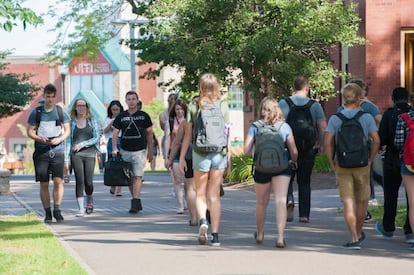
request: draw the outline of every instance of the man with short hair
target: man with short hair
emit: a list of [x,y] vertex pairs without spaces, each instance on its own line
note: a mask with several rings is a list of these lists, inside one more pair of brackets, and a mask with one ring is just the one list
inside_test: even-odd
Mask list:
[[53,212],[53,216],[57,222],[63,222],[64,219],[61,213],[60,206],[62,201],[64,190],[63,182],[64,166],[64,142],[70,132],[70,128],[69,124],[70,120],[69,115],[60,107],[56,106],[56,95],[57,91],[54,85],[49,84],[44,87],[43,94],[44,103],[35,109],[29,114],[27,132],[29,137],[35,141],[35,150],[33,156],[33,160],[35,168],[35,173],[36,181],[40,181],[40,198],[45,211],[44,223],[52,223],[52,214],[50,204],[49,181],[49,174],[51,174],[54,183],[53,194],[54,207]]
[[[325,115],[321,106],[319,103],[309,98],[309,93],[310,89],[309,84],[309,79],[305,76],[300,75],[295,78],[294,83],[294,94],[287,99],[280,100],[279,105],[288,123],[291,123],[288,119],[290,111],[290,107],[287,101],[289,99],[297,106],[305,106],[308,102],[313,101],[309,108],[310,114],[312,118],[312,125],[310,125],[313,129],[317,129],[316,135],[313,137],[306,136],[307,139],[313,139],[312,141],[314,145],[309,150],[305,151],[298,145],[298,168],[292,172],[289,187],[287,199],[287,221],[293,221],[293,210],[294,206],[293,187],[293,182],[296,174],[298,187],[299,207],[299,221],[301,222],[308,223],[310,218],[311,196],[311,177],[316,155],[321,150],[319,150],[323,145],[323,139],[326,126],[326,120]],[[295,137],[297,133],[295,125],[290,125]],[[298,140],[294,141],[298,144]]]
[[147,113],[138,108],[139,98],[137,93],[133,91],[126,92],[126,101],[128,108],[127,110],[120,113],[114,120],[113,124],[112,149],[113,147],[112,156],[116,157],[118,153],[117,147],[118,141],[118,135],[121,130],[122,134],[120,146],[121,148],[120,153],[124,161],[131,162],[133,173],[132,182],[129,188],[132,198],[129,213],[136,214],[143,209],[140,196],[142,187],[142,179],[144,174],[145,162],[147,159],[150,163],[153,158],[153,132],[151,119]]
[[[329,119],[325,134],[324,148],[331,167],[335,174],[341,200],[344,207],[344,218],[351,236],[351,240],[343,245],[344,248],[349,249],[359,250],[361,243],[365,238],[365,234],[362,231],[370,193],[369,181],[370,179],[370,167],[373,160],[378,151],[379,145],[379,138],[375,121],[371,115],[366,113],[362,113],[358,120],[366,140],[370,137],[373,141],[372,147],[368,154],[368,148],[366,154],[368,164],[364,166],[359,166],[351,168],[347,167],[341,167],[338,162],[338,155],[334,153],[334,149],[335,139],[338,134],[343,122],[339,116],[335,114]],[[348,119],[352,118],[360,112],[361,89],[357,84],[349,83],[342,88],[341,93],[345,104],[343,110],[339,112]],[[353,142],[364,142],[364,140],[360,141],[356,140]],[[362,145],[367,147],[367,144]]]
[[[382,118],[379,129],[379,133],[381,144],[384,148],[385,152],[384,156],[383,169],[384,183],[383,181],[384,201],[384,212],[382,221],[376,221],[376,231],[380,233],[385,239],[392,239],[395,229],[395,221],[397,209],[399,191],[402,180],[400,169],[401,169],[400,150],[394,146],[394,142],[396,127],[399,115],[403,113],[407,113],[411,110],[411,106],[408,103],[408,92],[406,88],[402,87],[396,87],[392,93],[392,100],[395,105],[385,111]],[[406,242],[410,244],[414,244],[414,239],[410,225],[409,218],[409,203],[406,195],[407,201],[406,203],[407,207],[405,225],[403,226]]]

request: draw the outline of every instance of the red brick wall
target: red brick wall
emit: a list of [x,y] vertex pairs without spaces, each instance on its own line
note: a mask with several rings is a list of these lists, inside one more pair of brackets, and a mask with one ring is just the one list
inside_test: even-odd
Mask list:
[[[138,88],[140,97],[142,100],[144,105],[149,104],[153,99],[157,97],[157,92],[156,94],[157,88],[157,81],[152,79],[151,80],[145,79],[139,79],[139,81]],[[150,68],[156,69],[157,64],[145,64],[139,66],[139,75],[141,75],[144,73]]]
[[[360,24],[359,32],[361,36],[365,36],[369,42],[364,46],[360,46],[349,48],[348,71],[356,78],[360,78],[365,79],[369,87],[369,93],[368,98],[378,106],[382,112],[392,105],[391,97],[390,96],[393,89],[398,86],[405,86],[401,81],[401,30],[406,29],[414,30],[414,1],[410,0],[373,0],[367,1],[359,0],[358,12],[362,20]],[[329,117],[331,115],[332,107],[339,101],[339,97],[324,104]],[[340,57],[333,55],[336,64],[340,65]]]
[[[392,91],[396,86],[400,86],[401,46],[400,38],[402,9],[402,1],[392,1],[376,0],[374,1],[367,1],[366,22],[366,37],[368,41],[366,48],[366,81],[370,89],[368,98],[380,107],[381,111],[392,105],[390,95]],[[414,2],[410,1],[405,4],[413,6]]]

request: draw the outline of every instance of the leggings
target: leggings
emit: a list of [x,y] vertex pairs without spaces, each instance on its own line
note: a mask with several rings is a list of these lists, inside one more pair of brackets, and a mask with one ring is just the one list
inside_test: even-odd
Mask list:
[[93,180],[96,158],[94,157],[87,157],[75,155],[71,155],[71,164],[73,168],[75,176],[76,182],[76,197],[78,198],[84,196],[84,190],[87,195],[92,195],[94,189],[93,186]]

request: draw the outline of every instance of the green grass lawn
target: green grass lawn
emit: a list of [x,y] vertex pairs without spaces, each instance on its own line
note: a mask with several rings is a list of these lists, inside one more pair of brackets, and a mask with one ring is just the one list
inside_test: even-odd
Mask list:
[[[396,220],[395,222],[397,227],[403,227],[404,223],[405,223],[406,211],[406,206],[404,205],[400,205],[399,207],[398,205],[397,212]],[[368,210],[370,212],[374,221],[382,221],[384,211],[384,207],[381,205],[377,207],[371,208],[370,206]]]
[[0,274],[87,274],[85,270],[81,267],[47,228],[44,224],[39,221],[34,214],[30,214],[23,216],[0,216]]

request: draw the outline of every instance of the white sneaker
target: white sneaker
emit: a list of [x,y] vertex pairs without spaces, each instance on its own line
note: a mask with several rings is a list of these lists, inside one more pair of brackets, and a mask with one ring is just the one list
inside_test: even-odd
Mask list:
[[379,205],[378,200],[374,198],[374,199],[369,200],[368,205],[371,206],[378,206]]
[[208,237],[207,235],[208,227],[207,223],[204,219],[203,222],[201,222],[199,229],[199,236],[198,240],[200,245],[203,245],[207,243]]
[[77,217],[81,217],[85,216],[85,210],[83,209],[84,210],[79,210],[76,214],[75,216]]

